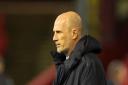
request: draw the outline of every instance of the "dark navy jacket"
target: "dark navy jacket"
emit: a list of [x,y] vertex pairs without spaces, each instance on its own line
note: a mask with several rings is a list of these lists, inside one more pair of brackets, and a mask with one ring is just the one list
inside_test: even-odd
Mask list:
[[98,60],[97,55],[98,54],[100,53],[101,49],[101,48],[97,40],[90,36],[83,36],[76,45],[70,56],[70,59],[66,60],[65,58],[66,58],[64,54],[56,53],[58,52],[53,52],[51,53],[54,59],[55,65],[56,63],[57,72],[56,79],[54,81],[53,85],[106,85],[106,81],[104,71],[101,62]]

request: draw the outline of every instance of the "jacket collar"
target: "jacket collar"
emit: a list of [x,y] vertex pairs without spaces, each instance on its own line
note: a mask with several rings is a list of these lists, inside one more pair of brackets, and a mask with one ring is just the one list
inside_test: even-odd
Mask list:
[[[100,53],[101,49],[101,47],[97,40],[92,37],[88,35],[87,37],[86,35],[82,37],[78,42],[75,47],[70,56],[70,59],[68,61],[71,63],[67,65],[69,66],[67,67],[72,68],[77,65],[83,56],[84,55],[88,53],[97,53],[95,54]],[[63,63],[65,62],[63,61],[68,62],[64,60],[66,60],[66,56],[63,54],[55,52],[51,52],[52,55],[54,60],[55,64],[58,65],[62,63]]]

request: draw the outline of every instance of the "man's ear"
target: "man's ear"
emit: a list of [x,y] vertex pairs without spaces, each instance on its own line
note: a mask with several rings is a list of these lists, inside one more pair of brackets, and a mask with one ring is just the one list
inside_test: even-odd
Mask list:
[[77,39],[78,35],[78,30],[74,29],[72,29],[72,38],[73,40]]

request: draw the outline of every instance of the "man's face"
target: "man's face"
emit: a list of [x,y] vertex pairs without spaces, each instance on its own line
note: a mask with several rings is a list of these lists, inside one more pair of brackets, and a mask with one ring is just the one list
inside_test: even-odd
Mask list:
[[67,29],[67,27],[64,20],[62,19],[58,19],[60,20],[56,20],[54,25],[53,32],[54,32],[53,41],[54,41],[57,48],[57,52],[62,53],[67,53],[69,50],[71,46],[72,40],[71,29],[70,31],[68,27]]

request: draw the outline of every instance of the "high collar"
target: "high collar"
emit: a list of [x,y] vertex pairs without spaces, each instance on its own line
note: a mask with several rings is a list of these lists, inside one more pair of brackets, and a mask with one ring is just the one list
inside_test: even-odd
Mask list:
[[[71,61],[69,62],[74,63],[77,61],[78,62],[82,57],[84,55],[88,53],[97,53],[95,54],[100,53],[101,49],[101,47],[97,40],[94,38],[88,35],[87,37],[86,35],[82,37],[77,43],[75,47],[71,53],[70,58]],[[67,57],[63,54],[55,52],[53,52],[51,53],[53,57],[56,64],[59,64],[64,62],[66,58]]]
[[89,36],[84,36],[79,40],[71,54],[71,56],[73,56],[77,55],[82,56],[87,53],[96,53],[97,54],[101,52],[101,47],[98,41],[94,38],[88,35]]

